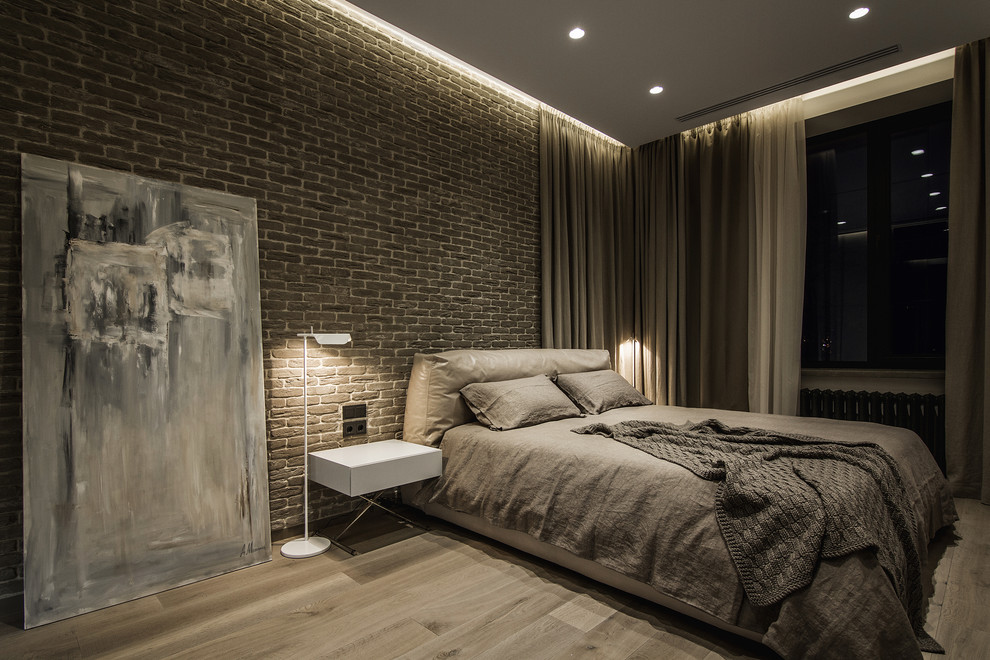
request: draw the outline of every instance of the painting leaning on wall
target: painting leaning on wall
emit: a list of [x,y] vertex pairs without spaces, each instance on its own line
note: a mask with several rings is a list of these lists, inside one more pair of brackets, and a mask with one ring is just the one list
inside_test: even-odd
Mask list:
[[252,199],[22,154],[23,350],[25,628],[29,628],[271,559],[264,411],[256,205]]

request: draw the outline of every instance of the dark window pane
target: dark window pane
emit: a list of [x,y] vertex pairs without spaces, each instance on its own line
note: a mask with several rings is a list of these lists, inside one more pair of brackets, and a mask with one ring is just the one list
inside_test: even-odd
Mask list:
[[868,216],[867,181],[867,135],[861,133],[818,143],[808,151],[808,232],[802,360],[815,362],[864,361],[867,356],[867,220]]
[[890,348],[892,356],[909,357],[945,355],[945,298],[947,259],[947,222],[950,121],[942,120],[892,134],[890,141],[891,180],[890,301]]
[[807,366],[824,365],[889,368],[938,368],[944,363],[950,125],[951,104],[947,103],[878,120],[808,140],[808,222],[802,362]]

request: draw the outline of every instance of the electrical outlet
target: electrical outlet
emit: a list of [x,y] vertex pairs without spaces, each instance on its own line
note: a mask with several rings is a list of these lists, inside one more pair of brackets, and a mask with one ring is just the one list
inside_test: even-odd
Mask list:
[[342,416],[344,420],[348,420],[362,418],[367,418],[367,404],[350,404],[342,406]]
[[367,433],[367,408],[366,404],[351,404],[342,407],[342,416],[343,420],[342,427],[343,437],[350,437],[364,435]]

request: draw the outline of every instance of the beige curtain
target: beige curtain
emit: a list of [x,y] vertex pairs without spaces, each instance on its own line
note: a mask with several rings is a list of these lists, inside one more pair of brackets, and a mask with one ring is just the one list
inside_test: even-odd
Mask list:
[[620,344],[632,335],[633,305],[632,275],[634,266],[632,224],[631,154],[628,148],[609,142],[582,128],[547,107],[540,111],[542,258],[542,279],[543,299],[542,322],[543,346],[550,348],[603,348],[611,351],[615,365]]
[[957,48],[955,62],[950,173],[948,276],[946,326],[946,463],[948,476],[954,495],[990,501],[990,349],[990,237],[987,232],[988,210],[990,206],[990,116],[987,93],[990,86],[990,61],[987,54],[989,39]]
[[805,261],[807,192],[805,130],[802,101],[795,99],[750,112],[749,132],[751,146],[749,234],[749,300],[748,376],[749,410],[755,412],[797,415],[799,407],[801,342]]

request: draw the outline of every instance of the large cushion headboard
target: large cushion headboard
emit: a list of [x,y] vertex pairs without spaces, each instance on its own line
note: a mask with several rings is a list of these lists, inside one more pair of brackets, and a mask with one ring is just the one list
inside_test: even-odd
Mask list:
[[409,442],[437,446],[446,430],[475,419],[460,395],[460,389],[471,383],[500,381],[543,374],[551,375],[610,369],[610,354],[604,350],[578,349],[509,349],[505,350],[456,350],[433,354],[416,354],[408,389],[404,420],[403,439]]

